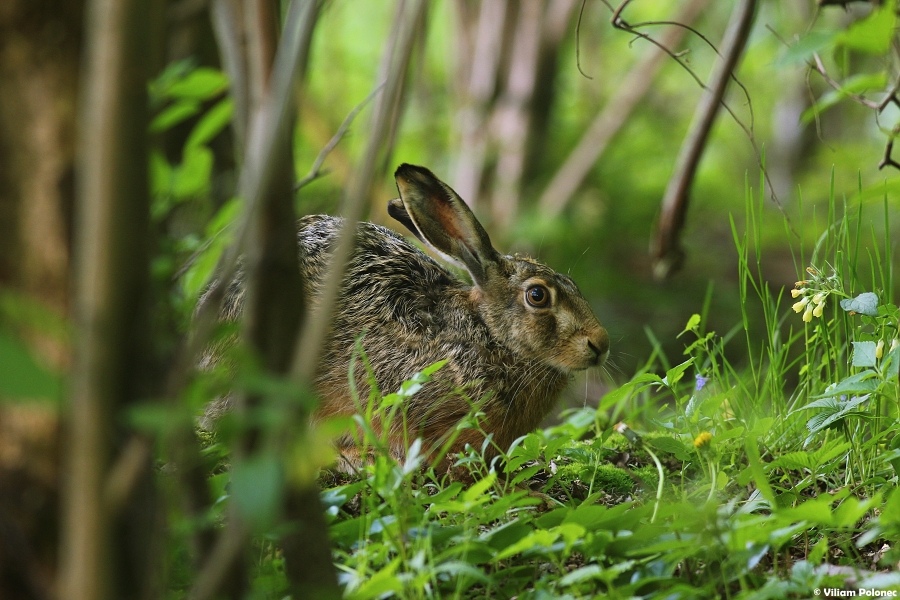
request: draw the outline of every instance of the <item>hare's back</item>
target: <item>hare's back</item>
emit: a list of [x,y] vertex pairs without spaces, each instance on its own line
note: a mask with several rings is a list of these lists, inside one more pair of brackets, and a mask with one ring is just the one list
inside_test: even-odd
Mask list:
[[[357,227],[355,248],[344,277],[341,296],[345,302],[402,304],[416,298],[431,297],[438,302],[448,287],[456,287],[463,285],[444,268],[403,237],[388,228],[368,222],[362,222]],[[342,218],[323,215],[312,215],[300,219],[298,226],[298,241],[301,266],[313,294],[317,295],[330,267],[330,262],[344,223]]]

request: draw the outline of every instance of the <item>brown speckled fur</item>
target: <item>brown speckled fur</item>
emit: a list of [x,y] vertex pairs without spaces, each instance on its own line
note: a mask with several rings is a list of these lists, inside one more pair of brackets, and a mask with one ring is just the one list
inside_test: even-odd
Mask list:
[[[530,258],[498,254],[491,245],[488,236],[458,195],[424,168],[402,165],[396,175],[402,203],[393,200],[392,213],[421,239],[467,268],[476,284],[465,283],[392,230],[370,223],[359,223],[356,249],[345,275],[331,332],[327,339],[315,384],[321,400],[315,418],[357,413],[348,384],[349,361],[359,335],[381,393],[395,392],[409,376],[440,360],[450,360],[405,406],[410,437],[421,436],[428,447],[437,445],[471,410],[473,402],[484,399],[482,424],[500,448],[507,449],[513,440],[536,427],[552,408],[573,371],[600,365],[608,354],[608,337],[571,279]],[[309,298],[316,302],[326,275],[330,255],[343,221],[332,216],[306,216],[298,222],[298,254]],[[239,279],[228,289],[222,319],[239,319],[243,304],[243,288]],[[536,284],[544,287],[552,299],[548,307],[535,308],[528,303],[525,291]],[[406,449],[400,418],[387,433],[394,454],[401,457]],[[461,449],[466,442],[479,446],[483,438],[476,430],[465,430],[451,449]],[[367,398],[369,389],[365,370],[359,365],[355,372],[359,398]],[[227,407],[227,401],[219,401],[210,411],[211,416]],[[352,441],[347,437],[341,449],[352,456]]]

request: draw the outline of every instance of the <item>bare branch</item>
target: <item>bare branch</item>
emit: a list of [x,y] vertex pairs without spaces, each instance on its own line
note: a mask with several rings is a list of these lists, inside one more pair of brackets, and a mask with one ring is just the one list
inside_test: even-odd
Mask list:
[[356,117],[369,102],[383,89],[384,82],[375,88],[367,97],[353,108],[347,115],[334,135],[322,149],[317,156],[307,175],[300,179],[294,186],[295,192],[327,173],[322,171],[322,166],[327,157],[330,153],[340,142],[349,130],[351,125]]
[[301,383],[310,381],[317,366],[323,339],[331,322],[333,311],[345,268],[353,249],[356,227],[363,215],[365,203],[382,150],[383,140],[390,137],[393,109],[402,90],[415,39],[420,32],[415,25],[420,22],[428,3],[424,0],[417,0],[409,11],[404,11],[404,2],[398,2],[398,13],[394,20],[394,29],[384,55],[385,64],[393,65],[387,71],[383,92],[375,108],[369,141],[362,163],[349,184],[342,209],[344,225],[335,247],[328,276],[324,283],[320,299],[314,310],[309,312],[297,340],[297,346],[291,371],[293,379]]
[[[613,138],[621,129],[640,101],[652,86],[654,78],[667,56],[672,56],[671,51],[661,50],[675,47],[689,29],[685,27],[674,27],[667,30],[659,41],[649,48],[620,84],[601,112],[595,118],[541,195],[539,205],[541,212],[551,217],[560,214],[582,184],[590,171],[600,158]],[[682,6],[681,12],[674,18],[682,24],[689,23],[699,16],[710,0],[694,0]]]
[[709,89],[704,95],[694,115],[694,119],[677,160],[675,170],[664,195],[656,237],[652,246],[652,252],[655,263],[654,270],[657,278],[664,278],[680,267],[683,259],[683,252],[680,247],[680,232],[683,227],[688,206],[690,189],[713,123],[720,108],[728,83],[744,49],[753,23],[757,5],[756,0],[742,0],[735,9],[723,39],[722,59],[718,61],[712,76]]

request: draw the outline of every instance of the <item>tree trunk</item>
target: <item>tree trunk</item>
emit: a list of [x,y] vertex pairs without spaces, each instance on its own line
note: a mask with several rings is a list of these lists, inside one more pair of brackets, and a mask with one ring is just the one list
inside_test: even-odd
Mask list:
[[[67,309],[70,220],[74,194],[73,176],[76,88],[81,42],[82,0],[6,0],[0,4],[0,288],[6,300],[11,292],[17,305],[42,308],[61,323]],[[46,402],[19,405],[0,399],[0,598],[46,599],[55,596],[57,566],[59,475],[59,421],[56,410]],[[32,326],[42,323],[19,323],[18,333],[40,360],[60,370],[68,364],[68,349],[61,331]]]
[[69,434],[65,448],[66,468],[61,597],[102,599],[151,597],[154,578],[153,534],[155,530],[150,464],[147,455],[137,466],[135,484],[115,504],[108,493],[110,473],[125,439],[121,417],[124,406],[148,395],[150,387],[149,268],[149,203],[147,179],[147,57],[152,20],[151,0],[95,0],[88,5],[86,59],[79,114],[79,159],[77,185],[74,297],[75,328],[74,361],[70,386]]

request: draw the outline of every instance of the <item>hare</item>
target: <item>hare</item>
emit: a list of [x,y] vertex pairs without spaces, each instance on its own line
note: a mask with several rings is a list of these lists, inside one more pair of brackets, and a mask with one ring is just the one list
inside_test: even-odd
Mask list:
[[[489,236],[461,197],[424,167],[402,164],[394,173],[400,197],[389,202],[388,213],[425,244],[467,270],[473,283],[466,283],[402,237],[385,227],[365,222],[358,225],[355,250],[344,277],[334,317],[314,383],[320,401],[314,420],[360,412],[351,392],[348,370],[359,337],[380,392],[394,392],[412,375],[445,358],[447,363],[402,407],[402,415],[388,423],[371,423],[389,441],[393,455],[402,457],[409,441],[418,436],[432,452],[453,435],[452,452],[485,441],[482,431],[492,434],[495,447],[505,451],[516,438],[530,431],[549,413],[573,372],[603,365],[609,353],[609,338],[571,278],[527,257],[501,254],[492,246]],[[298,220],[299,261],[308,298],[317,301],[343,220],[317,214]],[[223,305],[223,320],[238,320],[243,306],[243,289],[240,280],[230,286]],[[475,404],[484,413],[479,427],[453,431]],[[362,367],[355,369],[357,398],[367,401],[370,378]],[[345,459],[353,463],[353,442],[349,435],[338,442]]]

